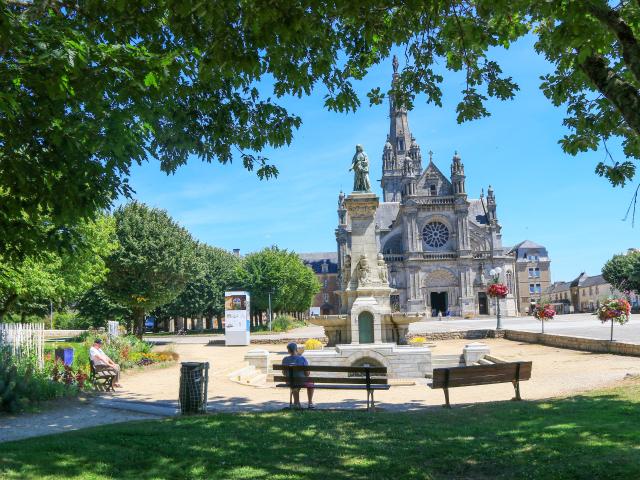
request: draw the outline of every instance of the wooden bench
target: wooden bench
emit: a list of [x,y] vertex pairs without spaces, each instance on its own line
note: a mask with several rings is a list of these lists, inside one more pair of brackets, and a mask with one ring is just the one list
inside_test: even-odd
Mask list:
[[93,384],[96,390],[103,391],[115,391],[113,384],[114,378],[115,380],[115,375],[106,371],[96,372],[94,362],[90,359],[90,380]]
[[[285,388],[290,388],[290,408],[292,404],[292,392],[294,388],[304,388],[307,382],[313,383],[315,389],[354,390],[367,390],[367,410],[374,410],[374,390],[387,390],[391,387],[388,383],[387,367],[365,366],[355,367],[333,366],[317,366],[313,365],[303,366],[273,365],[273,370],[282,371],[282,375],[273,377],[276,382],[286,382],[277,384],[276,387]],[[328,373],[345,373],[349,376],[313,376],[313,372]],[[295,371],[310,372],[312,376],[301,378],[294,375]]]
[[457,387],[504,383],[512,383],[515,390],[515,397],[511,400],[521,400],[519,382],[531,379],[532,362],[528,362],[514,362],[476,365],[446,368],[438,368],[433,370],[433,382],[429,385],[433,389],[442,388],[444,391],[446,403],[445,407],[451,408],[449,400],[449,388]]

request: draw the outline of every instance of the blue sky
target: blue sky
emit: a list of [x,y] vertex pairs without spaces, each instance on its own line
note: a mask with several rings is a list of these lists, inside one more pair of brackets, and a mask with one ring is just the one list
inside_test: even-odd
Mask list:
[[[420,96],[409,114],[410,128],[422,150],[424,167],[428,162],[428,150],[434,151],[434,162],[447,176],[454,150],[459,152],[465,166],[467,193],[474,199],[490,184],[494,187],[505,246],[527,239],[546,245],[552,258],[552,281],[573,279],[582,271],[596,275],[607,258],[638,244],[640,225],[633,229],[630,221],[622,221],[635,187],[613,189],[608,182],[594,174],[595,165],[604,158],[604,152],[592,152],[574,157],[564,154],[557,142],[565,132],[562,122],[564,110],[553,107],[539,89],[539,76],[551,69],[545,60],[533,52],[531,38],[526,38],[506,51],[497,51],[496,56],[506,73],[514,78],[521,88],[513,102],[492,101],[487,105],[493,116],[461,125],[457,125],[455,108],[464,79],[448,72],[445,76],[443,109],[429,104]],[[154,160],[132,170],[131,181],[137,200],[165,209],[200,241],[228,249],[239,248],[244,254],[273,244],[299,252],[335,250],[334,230],[337,223],[337,198],[340,188],[349,193],[353,177],[348,171],[355,144],[363,144],[371,162],[371,179],[375,192],[380,194],[381,156],[388,129],[388,104],[369,108],[365,93],[372,87],[388,88],[392,71],[390,58],[356,85],[364,104],[356,113],[340,114],[324,110],[321,90],[304,99],[284,99],[283,105],[302,118],[303,124],[289,147],[263,152],[280,168],[278,179],[261,181],[238,162],[231,165],[205,164],[195,159],[172,175],[163,174]],[[610,144],[609,149],[617,161],[624,158],[618,145]]]

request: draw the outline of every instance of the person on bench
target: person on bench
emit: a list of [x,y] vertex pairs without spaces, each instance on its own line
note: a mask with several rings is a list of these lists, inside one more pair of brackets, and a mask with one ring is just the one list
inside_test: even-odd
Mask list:
[[118,364],[112,361],[105,352],[101,349],[102,343],[102,339],[96,338],[89,352],[91,361],[93,362],[96,373],[105,372],[114,375],[115,378],[114,387],[122,387],[119,383],[120,368]]
[[[308,401],[309,403],[308,408],[312,409],[315,408],[312,402],[313,392],[313,383],[308,381],[307,378],[310,372],[298,370],[294,370],[293,373],[293,380],[290,386],[292,392],[294,403],[294,408],[301,409],[300,399],[299,397],[301,387],[307,387]],[[288,356],[283,359],[282,365],[289,366],[308,366],[308,360],[298,353],[298,348],[296,342],[292,342],[287,345]]]

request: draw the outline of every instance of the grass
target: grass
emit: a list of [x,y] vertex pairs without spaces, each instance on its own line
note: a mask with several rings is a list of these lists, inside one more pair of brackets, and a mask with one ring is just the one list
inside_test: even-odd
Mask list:
[[404,413],[349,411],[288,412],[245,414],[220,414],[114,425],[2,444],[0,450],[0,479],[98,479],[121,478],[152,479],[318,479],[513,479],[640,479],[640,379],[624,381],[619,387],[566,398],[543,401],[506,402]]

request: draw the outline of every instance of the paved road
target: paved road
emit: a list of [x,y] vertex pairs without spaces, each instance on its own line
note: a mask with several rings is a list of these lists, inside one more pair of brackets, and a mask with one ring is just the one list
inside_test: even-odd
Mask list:
[[[569,315],[558,315],[553,321],[545,323],[545,333],[576,336],[608,340],[610,336],[610,323],[603,324],[594,316],[590,314],[573,314]],[[411,324],[409,329],[410,333],[420,333],[458,331],[478,329],[491,329],[496,327],[496,317],[484,317],[473,319],[451,319],[422,321]],[[621,326],[617,324],[614,327],[614,339],[627,342],[640,343],[640,314],[633,314],[631,320],[625,325]],[[287,333],[267,335],[252,335],[253,339],[261,338],[275,340],[295,338],[311,338],[323,336],[323,327],[311,325],[306,327],[295,329]],[[144,337],[148,341],[187,344],[206,344],[213,339],[223,339],[225,335],[216,335],[158,336]],[[539,332],[541,328],[540,322],[532,317],[509,317],[502,320],[502,327],[510,329]]]
[[[554,320],[545,323],[545,333],[585,337],[608,340],[610,336],[610,323],[603,324],[592,314],[572,314],[570,315],[558,315]],[[410,333],[440,332],[492,328],[496,328],[496,318],[488,318],[461,320],[432,320],[410,324]],[[627,342],[640,343],[640,314],[633,314],[629,322],[622,326],[615,324],[614,329],[614,339]],[[502,320],[502,327],[517,330],[540,332],[541,328],[540,322],[532,317],[509,317]]]

